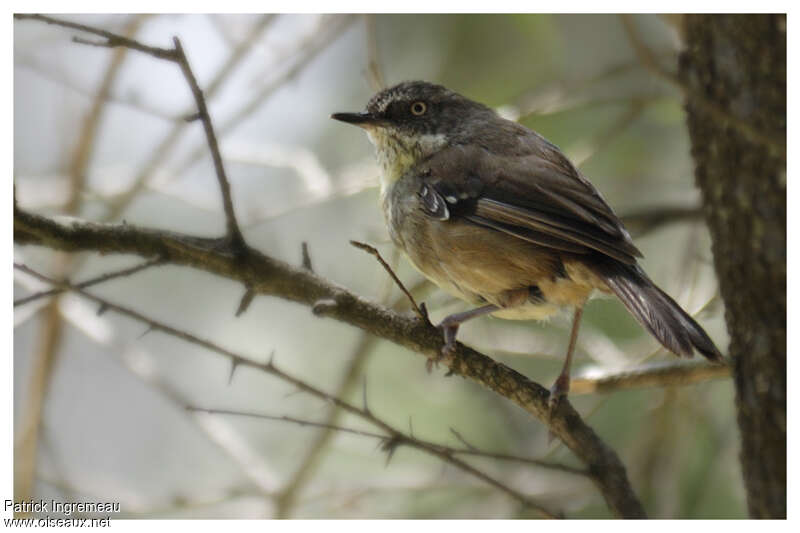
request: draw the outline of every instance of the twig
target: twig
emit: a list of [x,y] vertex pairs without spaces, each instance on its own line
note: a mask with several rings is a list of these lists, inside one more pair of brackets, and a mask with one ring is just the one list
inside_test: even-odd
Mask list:
[[302,266],[307,270],[313,272],[313,267],[309,251],[308,244],[305,240],[301,245]]
[[385,79],[380,65],[375,22],[375,15],[369,14],[364,14],[367,54],[367,69],[368,79],[372,90],[376,92],[385,88]]
[[[562,401],[556,412],[551,412],[547,404],[548,391],[520,374],[459,343],[452,352],[442,356],[443,339],[439,331],[427,322],[406,316],[369,302],[304,269],[298,269],[246,247],[235,256],[220,249],[220,240],[195,237],[164,231],[145,230],[129,225],[107,225],[78,222],[64,224],[26,212],[15,205],[15,241],[19,244],[37,244],[68,251],[93,250],[114,253],[133,253],[147,257],[162,257],[171,263],[186,265],[242,282],[261,294],[270,294],[310,306],[324,299],[334,303],[320,310],[328,316],[346,322],[432,358],[436,358],[454,373],[467,377],[509,399],[545,423],[587,466],[591,477],[616,515],[628,517],[644,517],[644,511],[629,482],[623,466],[614,452],[585,424],[567,401]],[[329,396],[276,369],[272,363],[262,364],[241,357],[193,336],[194,341],[229,357],[240,365],[266,369],[302,390],[329,400],[346,412],[356,409],[345,402],[331,400]],[[451,457],[450,462],[492,484],[496,482],[461,461]],[[147,323],[151,329],[165,331],[165,327],[127,309],[130,315]],[[172,329],[172,333],[184,339],[189,334]],[[73,289],[85,295],[83,289]]]
[[[327,23],[306,42],[300,45],[302,56],[291,67],[274,78],[257,92],[230,116],[219,123],[218,134],[222,137],[235,129],[243,122],[254,115],[257,109],[263,105],[272,94],[294,78],[337,37],[348,27],[355,17],[347,15],[348,16],[336,16],[335,24]],[[202,157],[203,151],[200,147],[190,152],[176,167],[175,176],[181,175]]]
[[[257,490],[254,495],[264,498],[271,497],[279,478],[259,452],[235,429],[219,420],[213,420],[208,417],[187,413],[186,408],[189,404],[189,400],[183,392],[166,380],[154,369],[156,365],[152,364],[153,356],[140,350],[119,346],[120,362],[128,372],[173,406],[191,424],[214,446],[238,467],[242,474],[254,484]],[[148,359],[143,365],[141,360],[144,356]],[[126,506],[127,512],[132,509]]]
[[158,58],[172,61],[176,61],[177,58],[175,49],[170,49],[148,46],[134,40],[108,31],[85,25],[38,14],[15,14],[14,18],[18,20],[37,20],[49,24],[77,30],[99,36],[106,40],[99,43],[90,43],[97,45],[107,47],[116,47],[120,46],[139,51]]
[[[143,262],[135,266],[113,272],[109,272],[73,285],[78,288],[85,288],[114,279],[129,276],[153,266],[163,264],[163,260],[158,258]],[[14,300],[14,307],[28,303],[35,300],[64,292],[64,287],[58,287],[49,290],[41,291],[19,299]]]
[[[297,496],[311,477],[321,458],[325,448],[331,441],[334,435],[333,430],[326,430],[319,433],[300,461],[297,468],[276,497],[276,518],[288,518]],[[346,368],[340,383],[334,395],[341,398],[349,397],[356,384],[369,355],[378,342],[378,338],[369,334],[365,331],[361,331],[360,337]],[[342,411],[334,406],[329,413],[325,421],[329,424],[337,424],[341,417]],[[385,280],[383,293],[380,299],[381,303],[387,302],[394,282],[388,276]],[[407,303],[404,295],[394,303]],[[396,265],[396,260],[391,262]]]
[[336,304],[328,310],[327,316],[347,323],[431,358],[436,358],[456,374],[466,377],[512,401],[540,420],[586,464],[593,480],[616,515],[627,517],[644,517],[645,513],[628,480],[624,467],[615,452],[605,444],[581,418],[568,401],[563,401],[551,416],[547,400],[549,393],[545,388],[519,373],[460,343],[452,353],[442,355],[443,338],[439,330],[428,323],[369,302],[315,274],[262,254],[248,247],[240,258],[235,258],[219,249],[219,240],[186,236],[172,232],[142,229],[130,224],[99,224],[84,222],[60,223],[25,211],[16,206],[14,213],[14,237],[17,244],[36,244],[66,251],[92,250],[107,253],[130,253],[148,257],[161,256],[170,263],[188,266],[244,283],[249,282],[258,293],[276,296],[310,306],[323,299],[333,300]]
[[197,115],[203,126],[208,146],[211,153],[222,196],[227,228],[226,235],[235,250],[244,246],[244,239],[237,222],[231,196],[230,185],[222,161],[216,136],[207,107],[205,99],[188,61],[180,41],[177,37],[173,37],[173,49],[159,48],[145,45],[137,41],[103,30],[42,15],[15,15],[15,18],[39,20],[51,24],[78,30],[103,37],[105,41],[98,43],[93,43],[80,39],[73,39],[77,42],[107,47],[124,47],[176,63],[179,67],[190,88],[197,107]]
[[[118,313],[143,323],[150,329],[162,332],[217,353],[229,358],[233,367],[244,366],[265,372],[291,384],[299,390],[335,405],[355,416],[362,419],[383,430],[391,436],[387,439],[384,435],[384,449],[390,451],[400,445],[406,445],[429,453],[467,472],[506,493],[525,505],[538,510],[547,517],[553,518],[562,516],[498,480],[453,456],[446,450],[405,435],[374,415],[370,411],[356,407],[313,386],[300,379],[289,374],[275,366],[271,361],[265,364],[246,357],[189,333],[148,317],[136,311],[93,295],[80,288],[50,278],[24,265],[15,263],[14,267],[41,280],[77,293],[83,297]],[[283,420],[298,422],[297,419],[283,416]]]
[[679,90],[686,96],[691,96],[692,103],[698,104],[707,112],[722,123],[732,126],[753,143],[759,144],[784,157],[786,153],[786,146],[785,139],[776,138],[753,127],[751,123],[738,117],[729,110],[696,91],[692,91],[677,74],[667,71],[658,61],[650,49],[641,38],[631,15],[621,14],[619,16],[627,36],[638,58],[647,69]]
[[203,127],[211,154],[222,195],[227,225],[227,236],[235,247],[244,245],[244,239],[237,223],[232,201],[229,181],[226,175],[216,136],[203,94],[193,73],[178,36],[173,39],[177,58],[175,60],[179,65],[184,76],[192,91],[198,110],[198,114]]
[[[394,429],[392,433],[376,433],[342,426],[334,423],[313,421],[285,415],[272,415],[254,412],[225,409],[199,407],[187,405],[186,408],[191,411],[253,418],[286,422],[306,427],[313,427],[329,429],[335,432],[351,434],[386,441],[390,439],[400,440],[403,445],[410,445],[422,449],[436,449],[444,453],[487,458],[520,463],[559,471],[582,476],[588,476],[588,471],[559,463],[508,454],[490,452],[478,449],[470,445],[463,440],[458,433],[451,429],[467,447],[463,448],[458,448],[431,442],[416,438],[410,432],[404,433]],[[371,415],[370,411],[362,409],[362,414]]]
[[[119,216],[148,183],[155,172],[163,163],[169,154],[176,145],[187,128],[187,123],[183,120],[174,125],[170,131],[153,151],[152,155],[139,171],[127,190],[116,198],[104,219],[106,221],[112,221],[118,218]],[[250,51],[253,43],[269,25],[270,19],[261,18],[256,24],[255,28],[243,42],[234,50],[220,69],[216,72],[204,93],[206,101],[212,99],[218,90],[227,79],[227,75],[240,65],[246,56],[246,52]]]
[[428,318],[427,313],[422,311],[411,294],[394,272],[393,270],[383,258],[378,250],[367,244],[351,239],[350,244],[357,248],[362,250],[374,256],[391,277],[397,285],[406,296],[417,316],[424,322],[428,322]]
[[687,385],[714,379],[730,378],[731,372],[731,364],[727,360],[724,364],[714,363],[672,363],[609,374],[594,378],[572,378],[570,385],[570,394],[574,395],[612,392],[625,389]]

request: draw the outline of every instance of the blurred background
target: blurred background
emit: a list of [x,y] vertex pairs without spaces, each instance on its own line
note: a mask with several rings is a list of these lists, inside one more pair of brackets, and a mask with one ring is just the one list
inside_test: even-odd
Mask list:
[[[376,246],[437,320],[464,307],[430,286],[392,249],[377,202],[377,170],[367,138],[358,130],[328,119],[331,112],[360,110],[379,86],[418,78],[441,83],[532,128],[562,148],[628,222],[648,274],[700,322],[725,354],[727,341],[707,233],[700,215],[680,93],[635,51],[645,45],[664,69],[674,72],[681,43],[673,18],[632,16],[630,28],[616,15],[160,15],[62,16],[166,48],[178,35],[207,98],[246,240],[262,252],[298,265],[306,241],[315,272],[370,299],[390,305],[406,303],[375,259],[347,244],[352,238]],[[239,368],[229,383],[230,364],[223,358],[107,312],[74,295],[38,300],[14,307],[14,407],[16,495],[70,501],[119,501],[123,517],[190,518],[507,518],[536,516],[505,494],[428,455],[400,446],[389,460],[375,439],[280,421],[191,412],[186,406],[247,411],[355,427],[367,427],[271,376]],[[141,54],[72,43],[74,31],[19,19],[14,22],[14,180],[18,205],[40,213],[128,223],[203,236],[220,236],[225,229],[219,191],[200,123],[182,120],[195,110],[185,81],[175,65]],[[567,448],[549,441],[546,428],[506,400],[468,381],[425,370],[425,358],[334,321],[314,317],[307,307],[259,296],[242,316],[234,317],[244,287],[186,267],[162,266],[97,286],[92,292],[255,359],[275,358],[276,365],[325,390],[361,405],[365,384],[370,408],[380,418],[425,440],[462,447],[458,435],[477,448],[580,466]],[[619,455],[650,516],[666,518],[745,518],[731,380],[580,395],[597,377],[679,361],[656,344],[615,299],[595,299],[587,306],[580,334],[572,402],[586,420]],[[461,329],[460,339],[548,387],[559,371],[569,334],[569,313],[545,324],[479,319]],[[475,457],[469,463],[571,517],[607,517],[611,515],[596,487],[583,475]],[[43,248],[16,246],[14,259],[46,273],[78,281],[140,262],[138,257],[57,254]],[[15,271],[15,300],[47,287]]]

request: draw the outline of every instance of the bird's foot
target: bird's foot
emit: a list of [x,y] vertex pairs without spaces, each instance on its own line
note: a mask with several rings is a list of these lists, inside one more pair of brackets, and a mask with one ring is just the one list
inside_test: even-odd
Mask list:
[[[550,389],[550,394],[548,400],[548,418],[552,419],[562,400],[566,397],[569,390],[569,384],[570,380],[569,375],[562,375],[559,376]],[[552,430],[548,432],[548,445],[552,444],[556,437]]]
[[556,380],[550,389],[550,395],[548,399],[548,406],[551,418],[562,399],[566,397],[569,391],[570,379],[568,375],[561,374]]
[[448,316],[436,327],[442,330],[443,334],[444,344],[440,352],[436,357],[428,359],[426,363],[426,368],[429,373],[431,372],[434,366],[438,367],[438,364],[442,357],[449,357],[454,355],[456,351],[456,335],[460,326],[460,322],[453,320],[451,316]]

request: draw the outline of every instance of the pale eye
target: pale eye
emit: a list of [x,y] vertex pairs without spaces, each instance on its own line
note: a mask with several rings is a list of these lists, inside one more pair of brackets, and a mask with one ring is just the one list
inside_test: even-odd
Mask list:
[[417,101],[411,105],[410,110],[413,115],[419,116],[423,115],[426,111],[427,107],[425,103],[421,101]]

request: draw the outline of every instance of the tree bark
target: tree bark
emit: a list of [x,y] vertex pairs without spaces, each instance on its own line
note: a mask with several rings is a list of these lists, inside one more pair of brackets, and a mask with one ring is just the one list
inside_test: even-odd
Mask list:
[[740,456],[750,515],[759,518],[786,518],[786,173],[786,15],[689,15],[685,21],[686,48],[680,60],[680,75],[686,89],[688,121],[697,182],[702,192],[705,214],[711,232],[715,265],[726,310],[726,322],[732,340],[728,351],[733,360],[738,418],[742,447]]

